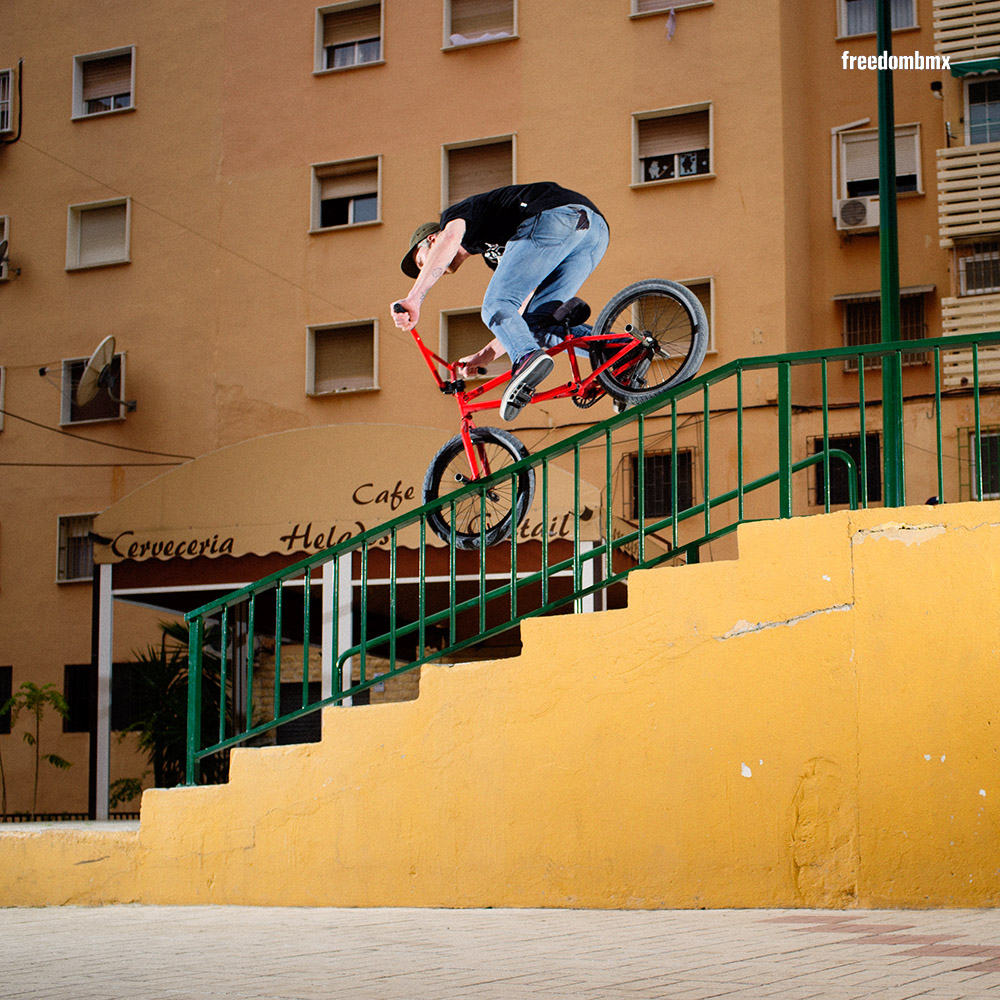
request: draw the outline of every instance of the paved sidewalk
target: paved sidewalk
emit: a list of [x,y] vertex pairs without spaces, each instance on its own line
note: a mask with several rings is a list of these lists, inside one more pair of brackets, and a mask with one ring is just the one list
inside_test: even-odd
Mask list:
[[331,909],[115,906],[104,908],[0,909],[0,997],[33,1000],[306,1000],[317,998],[399,1000],[615,998],[754,998],[857,1000],[1000,998],[1000,911],[814,911],[792,910],[654,911]]

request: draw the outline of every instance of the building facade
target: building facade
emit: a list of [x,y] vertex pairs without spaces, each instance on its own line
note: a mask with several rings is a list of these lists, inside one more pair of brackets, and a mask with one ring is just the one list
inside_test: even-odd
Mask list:
[[[170,471],[227,449],[268,441],[214,482],[148,514],[181,541],[168,553],[145,550],[134,536],[97,560],[123,564],[114,591],[114,663],[159,640],[158,622],[198,605],[197,593],[233,584],[334,537],[301,503],[350,482],[340,520],[373,523],[418,498],[421,470],[457,426],[452,403],[435,390],[409,337],[391,324],[390,303],[409,289],[397,265],[413,229],[468,193],[504,184],[553,179],[590,197],[610,220],[611,249],[582,292],[596,308],[631,280],[665,276],[689,285],[707,308],[711,339],[706,370],[738,358],[876,342],[880,336],[874,0],[764,0],[754,5],[723,0],[616,0],[572,9],[530,0],[347,0],[329,5],[170,0],[153,5],[11,1],[0,46],[0,232],[7,245],[0,278],[0,702],[27,681],[52,685],[70,698],[70,719],[44,718],[43,747],[74,765],[42,772],[38,811],[84,813],[94,803],[92,720],[84,707],[95,690],[94,528],[98,517]],[[1000,325],[1000,76],[1000,28],[978,0],[890,0],[894,35],[896,143],[903,337],[915,340]],[[477,312],[489,272],[474,261],[432,291],[420,325],[424,340],[449,359],[472,352],[489,338]],[[197,533],[206,505],[237,494],[245,519],[270,504],[286,542],[227,551],[226,532]],[[968,370],[956,356],[945,433],[956,463],[948,470],[947,499],[970,499]],[[831,433],[878,465],[878,434],[858,434],[858,363],[830,369]],[[582,413],[566,402],[527,410],[512,429],[532,449],[613,412],[607,400]],[[29,810],[32,762],[21,740],[23,721],[0,723],[8,812]],[[732,448],[714,447],[708,476],[696,420],[682,466],[692,502],[701,482],[733,476]],[[908,419],[915,422],[934,378],[928,356],[917,349],[903,373]],[[813,377],[796,381],[796,453],[807,455],[819,430],[809,411],[820,391]],[[144,772],[133,735],[106,746],[111,781]],[[75,392],[89,358],[104,344],[106,378],[88,402]],[[982,452],[984,480],[1000,493],[1000,428]],[[746,384],[744,402],[766,414],[774,405],[774,387],[760,378]],[[938,491],[916,454],[908,467],[913,500]],[[630,445],[620,448],[621,517],[630,518]],[[770,423],[746,426],[751,450],[772,455]],[[795,501],[797,513],[824,510],[817,484]],[[651,455],[646,477],[662,484],[672,465]],[[274,435],[301,434],[270,459]]]

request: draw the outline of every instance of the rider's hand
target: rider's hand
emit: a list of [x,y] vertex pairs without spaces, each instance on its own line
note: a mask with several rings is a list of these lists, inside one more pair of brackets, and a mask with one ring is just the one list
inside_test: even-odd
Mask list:
[[392,315],[394,323],[399,329],[409,330],[416,326],[420,312],[420,303],[410,298],[405,298],[392,303]]
[[480,373],[475,370],[480,367],[484,368],[494,361],[498,355],[494,342],[491,342],[475,354],[460,359],[458,363],[459,367],[459,374],[468,376],[470,374],[475,375]]

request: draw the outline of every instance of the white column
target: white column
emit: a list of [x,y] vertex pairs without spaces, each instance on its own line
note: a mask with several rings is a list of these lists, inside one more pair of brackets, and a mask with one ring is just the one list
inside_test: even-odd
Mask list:
[[[596,557],[581,562],[581,587],[586,588],[591,586],[595,583]],[[597,593],[592,593],[576,600],[574,610],[578,613],[587,613],[597,610]],[[598,547],[599,542],[581,542],[581,555]]]
[[333,694],[333,669],[335,661],[335,651],[333,647],[333,626],[334,614],[338,612],[335,607],[336,595],[334,591],[334,565],[332,560],[322,565],[322,596],[321,600],[322,612],[321,657],[321,696],[325,699]]
[[110,773],[111,703],[111,683],[113,648],[112,564],[101,564],[99,575],[99,621],[97,687],[96,787],[96,819],[106,821],[109,817],[108,804]]
[[[339,634],[338,656],[353,645],[353,602],[352,553],[348,551],[339,558],[339,590],[337,608],[339,619],[338,636]],[[341,689],[351,686],[350,661],[344,663]],[[352,704],[352,699],[345,699],[344,705]]]

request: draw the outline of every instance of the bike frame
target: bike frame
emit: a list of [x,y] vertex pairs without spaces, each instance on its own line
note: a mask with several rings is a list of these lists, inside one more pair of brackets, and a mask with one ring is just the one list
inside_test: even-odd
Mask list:
[[[457,377],[458,362],[448,362],[425,345],[415,327],[410,332],[440,391],[445,394],[454,396],[461,415],[460,430],[473,481],[491,473],[484,446],[475,447],[471,434],[476,412],[500,408],[501,399],[482,400],[482,396],[506,384],[512,378],[509,371],[497,376],[470,390],[465,389],[465,379]],[[568,336],[558,344],[545,349],[549,355],[554,357],[567,352],[572,375],[571,380],[555,387],[535,394],[531,400],[531,404],[586,395],[596,386],[595,399],[606,394],[604,388],[596,382],[597,376],[618,362],[634,349],[636,342],[626,344],[603,364],[585,377],[581,377],[579,361],[574,349],[583,348],[589,351],[590,345],[612,341],[622,341],[622,334]],[[439,365],[447,370],[451,377],[447,380],[442,378],[438,370]]]

